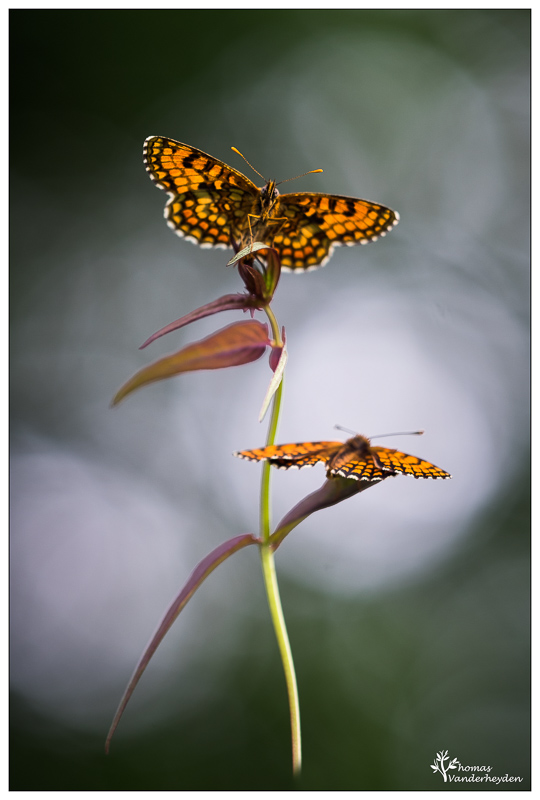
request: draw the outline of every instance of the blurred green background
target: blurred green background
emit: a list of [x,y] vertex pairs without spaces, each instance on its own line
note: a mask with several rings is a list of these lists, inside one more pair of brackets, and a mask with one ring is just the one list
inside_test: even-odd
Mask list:
[[[374,246],[338,249],[327,267],[307,275],[283,275],[273,307],[287,330],[290,355],[279,441],[335,438],[334,422],[367,434],[426,428],[424,439],[387,441],[452,471],[453,481],[421,482],[398,478],[303,523],[277,553],[277,568],[299,682],[304,744],[303,790],[421,790],[472,787],[446,783],[429,768],[440,749],[467,765],[491,765],[493,775],[521,776],[520,790],[530,788],[529,579],[529,126],[530,14],[527,10],[367,11],[16,10],[10,12],[11,336],[11,783],[12,790],[264,790],[293,788],[285,688],[255,550],[240,553],[214,573],[179,619],[145,674],[105,757],[105,735],[132,668],[166,607],[198,560],[221,541],[257,526],[259,468],[230,458],[232,450],[263,445],[266,430],[256,420],[269,377],[266,361],[229,371],[196,374],[144,389],[113,411],[107,407],[114,392],[138,367],[237,318],[230,315],[201,322],[140,353],[137,348],[155,329],[226,292],[241,291],[239,279],[222,251],[202,251],[172,235],[161,216],[166,197],[151,184],[142,165],[142,142],[148,135],[165,135],[193,145],[248,173],[229,146],[237,146],[262,174],[279,180],[322,166],[325,174],[308,176],[286,188],[363,196],[399,210],[401,225]],[[323,472],[314,470],[274,476],[275,519],[320,482]]]

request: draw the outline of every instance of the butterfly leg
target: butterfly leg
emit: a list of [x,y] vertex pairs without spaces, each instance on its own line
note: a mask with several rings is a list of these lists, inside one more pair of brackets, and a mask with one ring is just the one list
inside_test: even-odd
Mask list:
[[253,234],[251,222],[251,218],[252,218],[256,220],[260,220],[261,219],[260,215],[256,215],[251,213],[248,213],[247,218],[249,227],[250,237],[250,247],[252,250],[253,244]]

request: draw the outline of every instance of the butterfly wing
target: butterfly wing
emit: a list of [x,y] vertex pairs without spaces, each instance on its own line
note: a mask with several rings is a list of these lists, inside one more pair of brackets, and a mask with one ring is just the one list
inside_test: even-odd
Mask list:
[[287,469],[291,467],[301,468],[307,466],[312,466],[321,461],[325,461],[343,444],[340,442],[326,441],[278,445],[273,445],[258,449],[235,452],[235,456],[253,461],[268,460],[272,465],[282,469]]
[[379,462],[382,469],[393,474],[400,473],[412,475],[416,478],[423,478],[444,479],[453,477],[450,474],[429,462],[397,450],[381,447],[371,447],[372,451],[375,457],[375,460]]
[[260,190],[244,175],[217,159],[193,147],[165,137],[151,136],[144,143],[143,157],[148,173],[157,186],[167,192],[169,196],[165,209],[167,224],[180,236],[203,247],[231,247],[232,240],[239,240],[244,229],[247,225],[247,216],[260,194]]
[[364,456],[351,459],[347,462],[336,469],[329,469],[329,475],[339,475],[345,478],[351,478],[356,480],[371,481],[379,481],[393,473],[383,471],[370,454]]
[[365,200],[342,196],[306,192],[281,195],[272,215],[274,219],[268,230],[273,238],[273,246],[279,251],[283,268],[287,270],[311,270],[323,265],[330,259],[334,246],[364,244],[377,240],[398,223],[400,215],[387,207]]

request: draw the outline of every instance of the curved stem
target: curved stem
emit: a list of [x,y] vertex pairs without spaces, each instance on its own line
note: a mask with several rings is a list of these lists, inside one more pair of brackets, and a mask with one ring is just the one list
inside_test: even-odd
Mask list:
[[[270,464],[265,461],[262,468],[260,519],[261,537],[262,543],[260,547],[263,573],[269,606],[282,661],[285,675],[290,711],[293,766],[294,775],[299,775],[301,768],[301,741],[300,714],[297,685],[293,659],[282,609],[275,567],[274,554],[269,541],[271,528],[270,509]],[[270,445],[274,443],[280,412],[283,382],[281,382],[274,396],[266,444]],[[265,308],[272,328],[274,339],[281,345],[281,337],[277,321],[270,307]]]
[[285,675],[289,703],[291,728],[293,772],[295,776],[300,775],[302,755],[301,744],[300,710],[296,678],[293,659],[282,609],[275,568],[274,553],[268,545],[260,546],[263,572],[268,600]]
[[281,334],[280,329],[274,314],[270,307],[271,306],[265,306],[264,309],[269,319],[273,334],[275,340],[278,345],[282,345]]

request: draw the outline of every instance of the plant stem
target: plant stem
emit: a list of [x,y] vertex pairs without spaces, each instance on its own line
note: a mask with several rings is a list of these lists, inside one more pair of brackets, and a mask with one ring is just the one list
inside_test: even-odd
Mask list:
[[[282,661],[285,675],[290,711],[292,746],[293,772],[296,777],[301,772],[301,734],[299,700],[293,659],[282,609],[275,567],[274,553],[269,543],[271,529],[270,510],[270,464],[265,461],[262,468],[260,518],[262,544],[260,548],[263,573],[269,606]],[[283,382],[281,382],[273,398],[271,415],[266,445],[274,444],[280,412]],[[275,340],[281,344],[279,327],[271,308],[265,307],[270,322]]]
[[275,568],[274,553],[268,545],[260,546],[263,571],[269,605],[280,652],[284,670],[290,711],[293,772],[296,777],[301,773],[301,761],[302,757],[301,744],[300,710],[296,678],[293,659],[282,609]]

